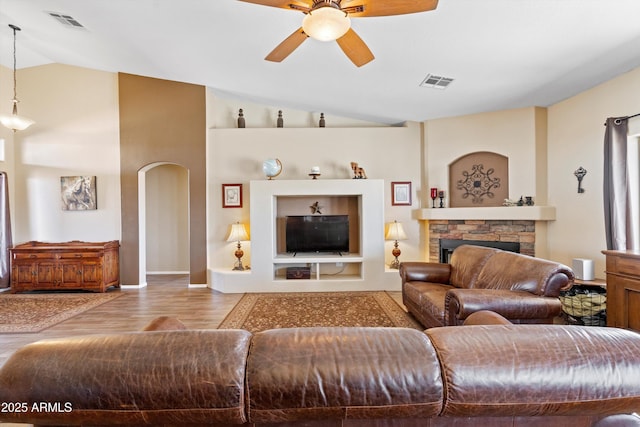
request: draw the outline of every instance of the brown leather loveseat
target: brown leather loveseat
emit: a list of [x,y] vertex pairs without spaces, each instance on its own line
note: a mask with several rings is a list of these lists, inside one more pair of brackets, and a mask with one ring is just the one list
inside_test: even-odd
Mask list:
[[481,310],[489,310],[499,313],[513,323],[553,323],[553,319],[561,312],[560,291],[571,287],[574,277],[572,270],[563,264],[493,248],[469,245],[461,245],[454,250],[450,263],[405,262],[400,265],[403,303],[412,314],[426,327],[461,325],[471,313]]
[[0,421],[53,425],[198,425],[231,426],[241,424],[259,426],[355,427],[490,426],[636,426],[638,419],[631,413],[640,411],[640,334],[614,328],[547,325],[484,324],[476,318],[471,326],[433,328],[424,332],[402,328],[303,328],[270,330],[254,334],[241,330],[162,330],[45,340],[30,344],[15,352],[0,371]]

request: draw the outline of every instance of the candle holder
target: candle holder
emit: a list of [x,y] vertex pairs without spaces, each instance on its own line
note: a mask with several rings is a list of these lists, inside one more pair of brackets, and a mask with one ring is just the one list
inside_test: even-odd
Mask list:
[[439,206],[440,208],[444,208],[443,200],[445,195],[444,191],[439,191],[438,194],[438,196],[440,200]]
[[437,198],[438,193],[437,188],[431,188],[430,191],[430,196],[432,200],[432,208],[435,208],[435,202]]

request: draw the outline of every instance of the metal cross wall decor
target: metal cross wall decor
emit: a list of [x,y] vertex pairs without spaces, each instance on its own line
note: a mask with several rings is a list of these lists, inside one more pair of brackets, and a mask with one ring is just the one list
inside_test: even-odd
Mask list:
[[474,204],[479,204],[483,202],[483,197],[493,198],[495,195],[491,190],[500,187],[500,178],[495,178],[490,176],[495,172],[493,168],[489,168],[485,173],[483,164],[472,165],[471,172],[466,171],[462,172],[464,179],[457,181],[457,189],[465,192],[460,196],[464,199],[471,197]]

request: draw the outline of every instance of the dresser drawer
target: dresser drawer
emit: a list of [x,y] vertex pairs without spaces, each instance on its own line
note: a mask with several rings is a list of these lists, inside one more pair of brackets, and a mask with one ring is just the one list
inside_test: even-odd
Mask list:
[[97,258],[101,256],[101,254],[94,252],[64,252],[59,254],[60,259],[80,259]]
[[57,259],[59,254],[48,252],[13,252],[13,260],[28,260],[49,259]]
[[637,259],[622,257],[617,257],[615,261],[616,267],[616,272],[620,274],[640,277],[640,264]]

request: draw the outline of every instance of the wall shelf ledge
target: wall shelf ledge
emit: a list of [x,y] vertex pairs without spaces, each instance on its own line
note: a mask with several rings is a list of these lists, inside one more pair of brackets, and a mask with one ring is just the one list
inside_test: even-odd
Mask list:
[[414,212],[416,219],[421,220],[523,220],[546,221],[554,221],[556,218],[556,210],[554,206],[506,206],[502,207],[472,207],[450,208],[435,208],[421,209]]

